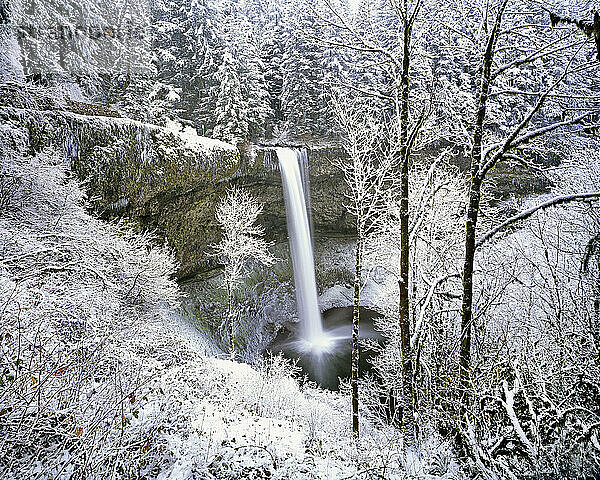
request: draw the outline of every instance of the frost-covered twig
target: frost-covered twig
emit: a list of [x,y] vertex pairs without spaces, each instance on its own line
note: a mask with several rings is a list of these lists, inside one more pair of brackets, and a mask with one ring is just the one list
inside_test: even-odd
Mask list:
[[590,192],[586,193],[583,193],[563,195],[553,198],[519,213],[509,218],[494,228],[482,235],[476,242],[476,247],[479,247],[489,240],[499,232],[513,224],[528,218],[538,211],[563,204],[576,201],[583,201],[594,200],[600,197],[600,192]]

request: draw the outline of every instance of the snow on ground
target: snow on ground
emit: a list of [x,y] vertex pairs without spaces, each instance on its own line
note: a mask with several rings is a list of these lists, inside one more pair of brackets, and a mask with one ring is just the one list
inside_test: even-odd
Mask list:
[[[372,278],[368,278],[361,290],[360,299],[360,305],[364,307],[376,309],[382,305],[381,300],[383,297],[385,302],[389,302],[389,299],[384,297],[388,294],[393,279],[387,278],[376,281]],[[325,290],[319,298],[319,304],[322,312],[334,308],[347,307],[352,305],[353,297],[353,288],[346,285],[340,285],[338,284]]]
[[177,311],[169,311],[168,316],[172,323],[172,327],[196,353],[206,356],[215,356],[224,355],[224,352],[219,348],[215,342],[206,336],[192,325],[183,312]]
[[194,159],[199,169],[210,170],[218,167],[225,170],[232,167],[237,161],[240,152],[235,146],[215,139],[199,136],[194,128],[188,126],[184,128],[176,122],[169,122],[166,127],[159,126],[123,117],[109,117],[90,115],[84,115],[63,110],[58,110],[50,112],[25,108],[18,108],[6,106],[0,106],[0,112],[8,119],[18,119],[23,122],[32,117],[42,119],[47,115],[55,116],[63,121],[67,130],[62,135],[61,142],[68,156],[78,157],[80,145],[78,144],[81,134],[80,130],[102,132],[112,135],[117,139],[133,132],[140,147],[140,162],[144,165],[152,161],[153,155],[148,150],[152,133],[158,140],[157,145],[164,153],[165,158],[175,158],[186,156],[188,162]]
[[289,374],[289,364],[278,357],[257,367],[209,357],[191,370],[175,370],[163,378],[162,388],[167,398],[177,398],[177,416],[181,417],[180,427],[160,439],[176,460],[162,468],[158,477],[162,480],[181,480],[195,478],[237,479],[242,478],[312,479],[375,478],[377,473],[385,472],[381,478],[404,479],[408,470],[416,478],[438,478],[426,476],[424,472],[429,463],[423,460],[422,451],[412,452],[405,457],[402,452],[402,442],[397,430],[375,426],[363,419],[361,440],[357,446],[352,439],[350,428],[350,403],[347,395],[323,391],[309,387],[301,388]]

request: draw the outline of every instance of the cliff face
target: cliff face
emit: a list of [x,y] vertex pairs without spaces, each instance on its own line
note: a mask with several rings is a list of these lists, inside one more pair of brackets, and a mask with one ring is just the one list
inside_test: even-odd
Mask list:
[[[316,236],[323,236],[352,234],[352,220],[346,213],[343,206],[345,190],[343,179],[339,171],[334,165],[335,160],[346,157],[344,151],[336,146],[297,147],[307,149],[311,199],[311,215]],[[269,147],[253,146],[246,153],[238,171],[237,181],[247,186],[265,206],[262,220],[267,229],[267,233],[277,238],[287,236],[286,218],[281,179],[275,150]]]
[[[281,181],[275,151],[268,147],[249,146],[242,155],[237,148],[227,143],[197,136],[195,132],[140,123],[129,119],[98,115],[97,109],[87,109],[85,105],[65,103],[41,96],[38,102],[23,104],[15,89],[0,102],[0,119],[26,128],[31,154],[49,148],[62,150],[72,169],[85,184],[91,206],[97,215],[107,219],[124,219],[144,228],[154,230],[174,248],[180,263],[179,278],[188,278],[216,267],[214,259],[209,255],[211,244],[219,241],[220,233],[214,219],[216,205],[229,186],[235,184],[246,186],[265,206],[261,219],[270,240],[284,240],[287,234],[285,211]],[[309,151],[312,211],[316,235],[335,235],[351,233],[351,223],[343,211],[343,180],[332,164],[332,160],[343,153],[337,147],[321,147]]]
[[[136,212],[137,218],[147,225],[169,226],[165,233],[166,238],[182,238],[177,249],[182,265],[179,277],[184,278],[208,271],[215,267],[214,259],[209,256],[210,244],[219,241],[220,233],[214,218],[216,205],[229,186],[235,184],[246,188],[265,206],[259,222],[265,227],[267,240],[284,241],[287,237],[287,226],[282,184],[275,151],[269,147],[251,146],[240,158],[240,162],[232,173],[220,181],[200,183],[189,189],[172,189],[153,199]],[[352,219],[348,217],[343,208],[344,190],[343,179],[332,165],[332,160],[343,153],[340,149],[328,147],[308,150],[311,194],[311,211],[316,237],[352,234]]]

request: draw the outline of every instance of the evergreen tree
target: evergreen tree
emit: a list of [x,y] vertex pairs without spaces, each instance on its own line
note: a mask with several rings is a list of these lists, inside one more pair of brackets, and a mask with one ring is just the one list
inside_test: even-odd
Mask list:
[[[272,113],[270,106],[270,99],[264,75],[264,66],[261,60],[255,37],[255,30],[249,20],[247,11],[242,9],[237,2],[233,1],[222,11],[220,35],[228,53],[224,57],[217,76],[220,85],[217,105],[215,134],[221,138],[239,141],[260,136],[264,133],[266,120]],[[234,96],[226,99],[227,92]]]
[[[71,0],[12,0],[10,12],[10,22],[17,31],[24,75],[30,80],[45,84],[78,84],[85,87],[85,93],[94,97],[114,89],[120,93],[119,98],[128,91],[124,87],[132,77],[146,75],[150,68],[148,29],[150,21],[149,5],[146,1],[117,3],[106,0],[88,0],[84,2]],[[128,101],[132,103],[138,100],[132,97]]]
[[317,23],[315,18],[307,9],[302,11],[298,1],[288,3],[286,12],[288,24],[293,28],[287,28],[285,34],[285,50],[282,65],[283,77],[282,100],[282,108],[285,118],[293,133],[300,135],[315,133],[323,126],[319,124],[319,98],[320,74],[317,67],[320,62],[321,49],[309,40],[318,38]]
[[264,74],[265,68],[256,45],[252,43],[248,42],[242,50],[242,78],[244,78],[244,94],[247,102],[249,125],[249,132],[252,138],[264,135],[267,119],[273,115],[273,111],[271,107],[271,99]]
[[166,111],[191,123],[203,134],[210,134],[214,126],[214,115],[218,86],[216,74],[220,60],[222,48],[216,27],[219,21],[219,11],[207,0],[165,0],[155,5],[154,13],[156,34],[154,41],[155,60],[158,74],[154,92],[155,98],[164,102]]
[[272,112],[272,123],[280,122],[284,119],[282,103],[283,83],[283,72],[282,65],[285,51],[284,44],[284,39],[285,31],[281,24],[281,14],[275,7],[269,14],[268,28],[265,29],[265,35],[262,47],[261,54],[265,70],[264,76],[267,90],[270,100],[270,105]]
[[238,66],[232,54],[227,49],[223,57],[223,61],[218,70],[217,77],[220,83],[220,87],[215,111],[216,119],[216,126],[214,130],[214,134],[217,138],[236,143],[237,143],[248,137],[249,127],[247,104],[244,100],[242,88],[238,74]]

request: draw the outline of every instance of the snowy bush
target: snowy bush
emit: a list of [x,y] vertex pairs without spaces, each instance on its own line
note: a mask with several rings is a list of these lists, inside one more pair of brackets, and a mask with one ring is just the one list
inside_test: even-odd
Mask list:
[[166,311],[177,306],[179,293],[177,286],[170,278],[175,270],[175,263],[168,249],[154,245],[151,236],[134,234],[122,225],[107,225],[89,216],[84,209],[84,196],[65,168],[61,157],[42,154],[32,158],[22,158],[19,151],[2,154],[0,169],[12,185],[10,206],[0,217],[0,427],[2,433],[0,443],[1,469],[10,478],[107,478],[111,476],[138,477],[145,466],[152,464],[161,418],[144,418],[144,410],[154,397],[152,382],[171,365],[195,358],[166,324]]

